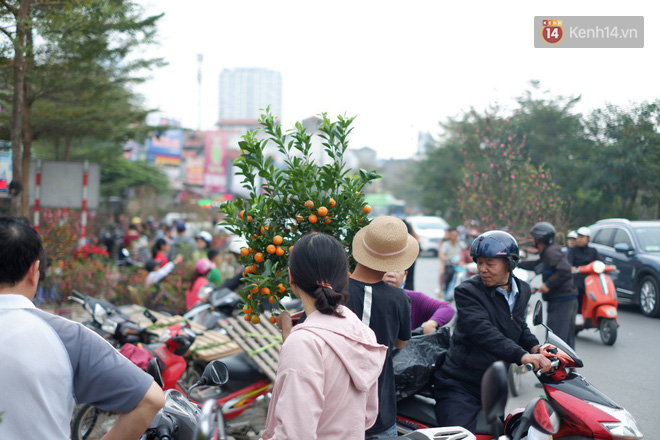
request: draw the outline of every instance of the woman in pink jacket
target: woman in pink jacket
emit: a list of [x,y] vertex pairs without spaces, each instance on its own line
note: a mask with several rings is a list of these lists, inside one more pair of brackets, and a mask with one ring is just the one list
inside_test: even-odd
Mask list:
[[278,318],[278,324],[282,330],[284,342],[282,346],[276,379],[268,413],[263,439],[358,439],[363,440],[365,431],[374,424],[378,411],[378,380],[386,355],[387,347],[378,344],[374,332],[351,311],[343,306],[348,294],[348,275],[347,256],[342,245],[329,235],[315,233],[303,236],[295,245],[289,260],[289,280],[293,293],[302,300],[307,317],[306,321],[292,328],[291,319],[285,311]]

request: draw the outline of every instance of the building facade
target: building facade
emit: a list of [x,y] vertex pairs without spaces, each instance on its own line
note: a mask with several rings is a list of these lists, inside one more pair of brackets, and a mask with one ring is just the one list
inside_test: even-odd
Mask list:
[[219,121],[236,120],[257,120],[264,109],[269,106],[272,114],[281,120],[282,112],[282,80],[281,73],[263,68],[237,68],[235,69],[224,69],[220,75],[220,98]]

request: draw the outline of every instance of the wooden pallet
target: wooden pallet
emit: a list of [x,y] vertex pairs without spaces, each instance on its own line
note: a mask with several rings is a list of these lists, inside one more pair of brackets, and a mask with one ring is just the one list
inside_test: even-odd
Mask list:
[[260,369],[271,381],[275,381],[279,359],[279,355],[282,343],[281,333],[279,329],[268,321],[271,316],[269,312],[265,312],[262,316],[261,323],[256,325],[246,321],[242,316],[223,320],[218,323],[227,333],[244,351],[250,355],[253,361],[257,364]]
[[143,314],[145,308],[141,306],[134,305],[121,308],[122,313],[128,316],[130,320],[136,323],[140,326],[156,333],[161,334],[170,326],[175,324],[188,322],[192,331],[198,334],[193,344],[188,352],[194,359],[198,359],[206,362],[240,352],[242,349],[233,339],[214,330],[208,330],[203,326],[199,324],[191,322],[179,315],[171,316],[165,315],[155,311],[149,310],[158,319],[155,324]]

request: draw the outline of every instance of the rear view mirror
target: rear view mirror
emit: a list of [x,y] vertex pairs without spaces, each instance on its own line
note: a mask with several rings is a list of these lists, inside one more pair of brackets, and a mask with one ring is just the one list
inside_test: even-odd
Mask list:
[[616,252],[621,253],[628,255],[631,249],[627,243],[618,243],[614,245],[614,248]]
[[505,364],[501,361],[497,361],[490,366],[483,375],[481,384],[482,406],[487,423],[491,425],[493,438],[498,438],[501,432],[496,432],[499,426],[497,423],[499,418],[503,417],[508,396],[507,377],[507,370]]
[[229,378],[229,374],[227,366],[222,362],[218,360],[214,360],[206,366],[202,375],[201,381],[203,381],[205,385],[214,385],[219,386],[223,385],[227,382]]
[[145,371],[152,376],[157,384],[162,388],[164,387],[164,382],[159,362],[158,363],[158,358],[154,357],[149,362]]
[[188,398],[191,394],[197,387],[211,385],[220,386],[225,384],[229,378],[229,374],[227,366],[221,361],[216,359],[207,364],[200,379],[188,389]]
[[535,305],[533,313],[533,325],[537,326],[542,324],[543,321],[542,304],[540,300],[538,300]]

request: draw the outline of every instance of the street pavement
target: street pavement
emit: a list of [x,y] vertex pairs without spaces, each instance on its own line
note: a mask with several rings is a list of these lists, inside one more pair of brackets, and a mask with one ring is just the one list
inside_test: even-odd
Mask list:
[[[621,304],[619,308],[619,320],[618,339],[612,347],[603,345],[597,332],[593,330],[586,330],[577,335],[576,350],[586,366],[576,371],[585,377],[589,382],[632,414],[646,439],[660,439],[660,418],[657,413],[660,408],[660,375],[658,371],[660,363],[660,319],[647,318],[634,306]],[[433,296],[438,286],[438,258],[420,257],[417,261],[415,272],[415,289]],[[541,394],[542,390],[533,386],[537,381],[533,374],[524,374],[522,378],[520,396],[509,399],[507,410],[518,407],[524,407],[529,400]],[[534,328],[534,332],[542,343],[545,335],[541,328]],[[540,296],[534,295],[529,303],[534,304]]]

